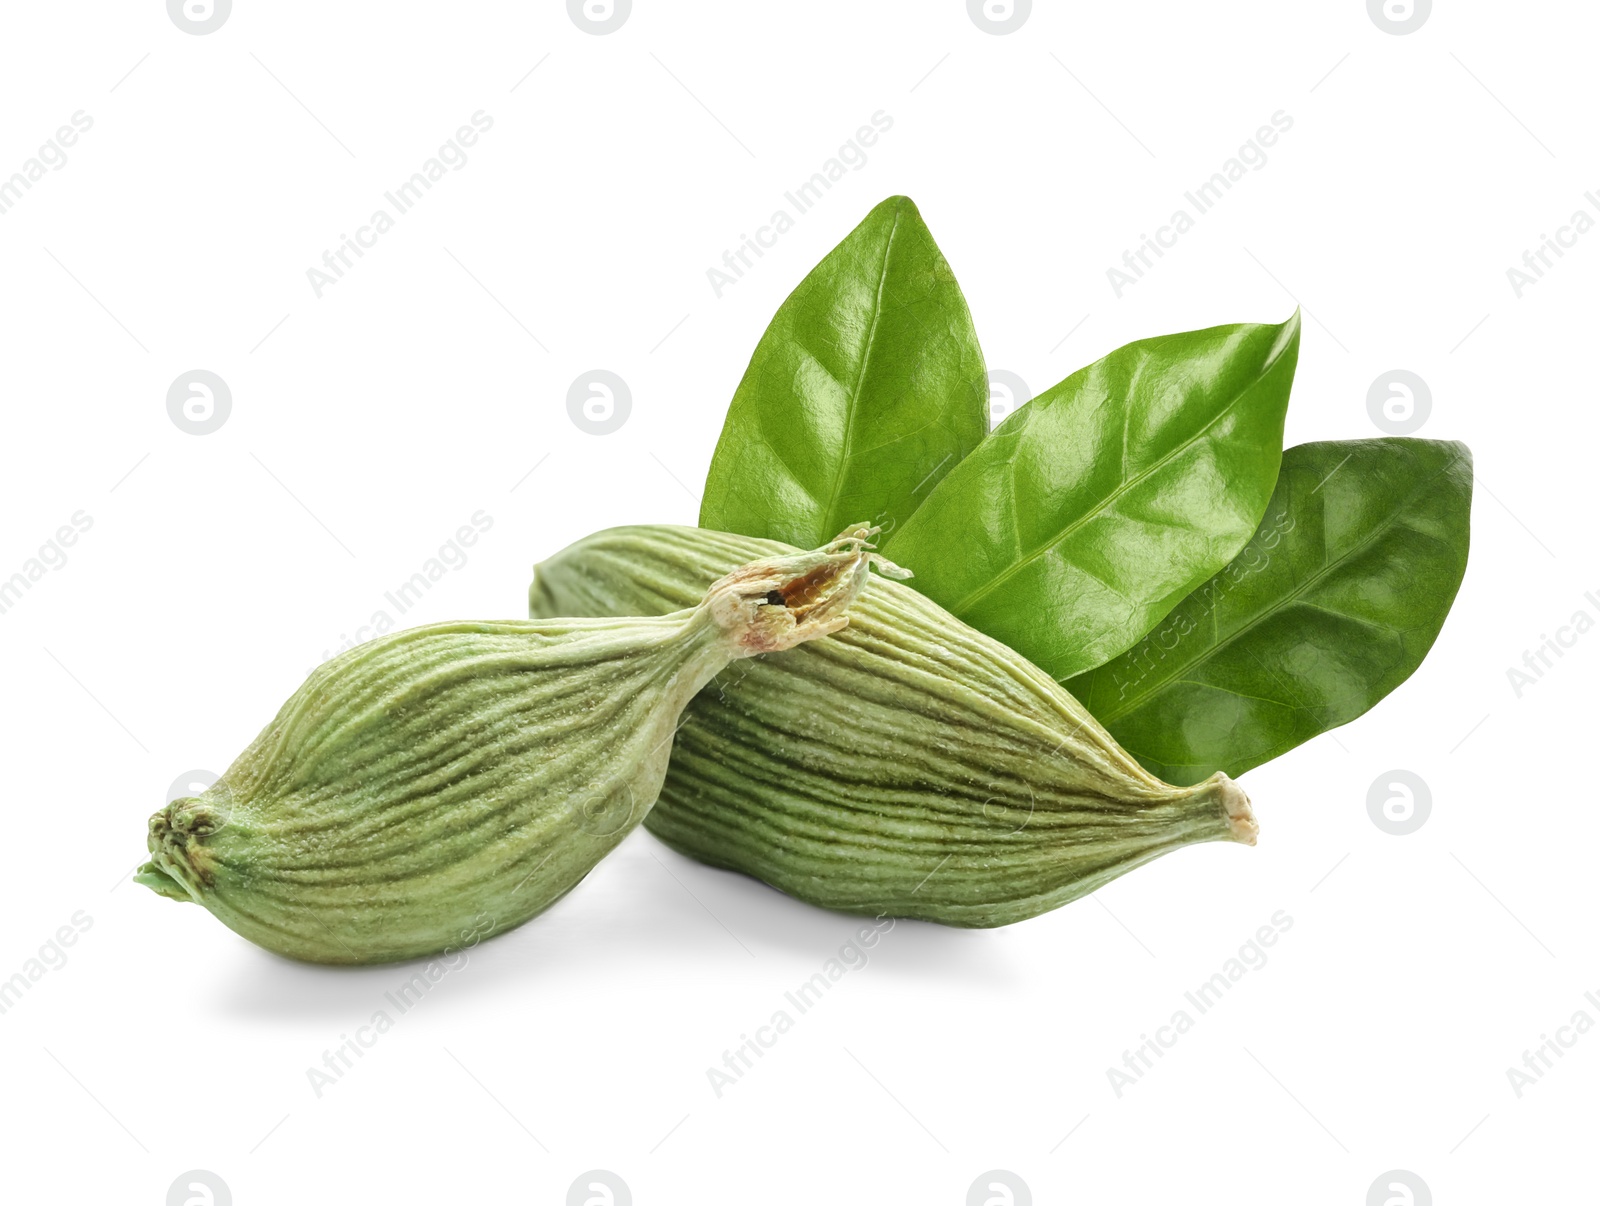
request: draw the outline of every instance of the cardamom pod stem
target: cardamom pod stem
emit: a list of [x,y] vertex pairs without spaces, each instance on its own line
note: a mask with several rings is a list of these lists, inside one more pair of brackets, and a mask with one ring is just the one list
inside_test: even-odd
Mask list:
[[[971,628],[910,588],[884,581],[853,609],[851,627],[836,638],[733,668],[714,679],[685,710],[662,793],[645,825],[668,845],[700,861],[745,872],[813,904],[852,912],[920,918],[961,926],[999,926],[1032,917],[1093,891],[1132,868],[1191,843],[1222,840],[1254,845],[1257,828],[1245,793],[1224,774],[1182,789],[1150,776],[1059,684],[1016,652]],[[779,543],[685,527],[616,528],[587,537],[538,566],[529,595],[532,614],[635,615],[671,610],[734,562],[787,549]]]
[[697,604],[658,618],[439,623],[379,637],[319,666],[219,780],[200,796],[176,800],[150,817],[149,860],[134,877],[162,895],[199,902],[239,934],[279,954],[320,963],[367,963],[407,958],[482,939],[526,921],[569,890],[641,821],[660,791],[679,712],[731,660],[781,650],[843,629],[872,564],[897,573],[870,550],[871,529],[860,526],[821,549],[752,560],[710,584]]

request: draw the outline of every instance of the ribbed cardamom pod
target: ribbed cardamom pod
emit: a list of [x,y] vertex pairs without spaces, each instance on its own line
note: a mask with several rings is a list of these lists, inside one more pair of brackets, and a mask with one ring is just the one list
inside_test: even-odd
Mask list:
[[320,963],[371,963],[436,952],[517,926],[566,893],[641,821],[660,791],[680,710],[729,661],[792,646],[842,629],[871,564],[897,573],[872,552],[862,527],[823,548],[750,561],[696,594],[698,604],[657,618],[441,623],[386,635],[350,650],[317,668],[226,773],[201,796],[176,800],[149,819],[148,861],[134,877],[164,896],[199,902],[240,935],[281,954]]
[[[1093,891],[1124,872],[1187,844],[1218,840],[1255,844],[1256,826],[1245,792],[1221,773],[1191,788],[1176,788],[1152,777],[1055,681],[1016,652],[969,627],[911,588],[885,581],[853,609],[850,629],[831,640],[727,668],[684,711],[663,790],[645,825],[672,848],[704,862],[747,873],[810,903],[851,912],[918,918],[963,926],[996,926],[1033,917]],[[666,612],[695,596],[729,564],[787,550],[780,543],[690,528],[651,526],[609,529],[579,541],[537,567],[530,593],[531,614],[632,615]]]

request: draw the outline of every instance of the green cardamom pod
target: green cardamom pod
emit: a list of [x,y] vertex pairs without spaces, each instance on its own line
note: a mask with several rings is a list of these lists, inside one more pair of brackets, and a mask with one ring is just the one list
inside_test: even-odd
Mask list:
[[[1185,789],[1151,777],[1056,681],[1008,647],[976,631],[909,587],[884,581],[853,609],[851,627],[834,639],[727,668],[685,708],[663,790],[645,825],[672,848],[706,863],[747,873],[807,902],[849,912],[917,918],[964,926],[995,926],[1030,918],[1086,894],[1133,868],[1187,844],[1218,840],[1255,844],[1256,826],[1246,794],[1224,774]],[[690,528],[642,525],[597,532],[537,566],[529,594],[532,615],[653,615],[683,605],[730,564],[788,550],[776,542]]]
[[890,575],[900,572],[873,554],[864,526],[817,551],[753,559],[696,594],[697,603],[657,618],[441,623],[386,635],[344,653],[315,670],[224,775],[201,796],[176,800],[149,819],[148,861],[134,877],[162,895],[200,903],[242,936],[281,954],[318,963],[370,963],[414,957],[487,937],[520,924],[566,893],[642,820],[659,793],[680,711],[730,661],[797,645],[843,628],[871,563]]

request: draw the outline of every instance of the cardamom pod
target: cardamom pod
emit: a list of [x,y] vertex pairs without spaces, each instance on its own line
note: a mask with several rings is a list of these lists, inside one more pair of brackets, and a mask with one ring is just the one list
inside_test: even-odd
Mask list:
[[372,963],[431,953],[515,927],[565,894],[642,820],[659,793],[679,712],[730,661],[792,646],[842,629],[871,564],[898,573],[872,552],[865,526],[818,550],[751,560],[697,594],[700,603],[658,618],[440,623],[383,636],[342,654],[314,671],[243,754],[202,796],[176,800],[149,819],[149,860],[134,877],[162,895],[200,903],[236,932],[276,953],[320,963]]
[[[729,667],[685,708],[663,790],[645,825],[669,846],[702,862],[747,873],[807,902],[844,911],[925,919],[960,926],[995,926],[1030,918],[1084,895],[1135,867],[1192,842],[1227,840],[1254,845],[1257,828],[1245,793],[1222,773],[1186,789],[1153,778],[1054,680],[1011,649],[967,626],[913,589],[885,581],[853,609],[851,627],[835,639]],[[776,542],[690,528],[641,525],[592,534],[537,566],[530,592],[531,614],[638,615],[671,610],[695,595],[729,564],[788,549]]]

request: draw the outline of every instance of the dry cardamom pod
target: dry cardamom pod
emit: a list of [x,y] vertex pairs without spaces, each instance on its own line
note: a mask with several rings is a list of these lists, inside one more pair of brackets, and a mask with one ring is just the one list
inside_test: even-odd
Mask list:
[[[662,792],[645,825],[672,848],[707,863],[745,872],[808,902],[851,912],[912,917],[965,926],[1005,925],[1053,909],[1160,855],[1192,843],[1224,839],[1254,845],[1256,826],[1246,794],[1222,773],[1191,788],[1176,788],[1152,777],[1057,682],[1008,647],[974,630],[907,586],[885,582],[853,608],[851,627],[837,638],[725,669],[685,709]],[[689,528],[647,526],[610,529],[585,538],[538,566],[530,592],[531,614],[633,615],[666,612],[693,597],[730,564],[788,549],[776,542]]]
[[732,660],[788,647],[842,629],[871,564],[898,573],[872,552],[864,526],[819,550],[754,560],[696,593],[697,604],[658,618],[442,623],[386,635],[344,653],[315,670],[229,770],[202,795],[170,803],[149,820],[149,860],[134,877],[164,896],[199,902],[244,937],[281,954],[321,963],[370,963],[428,954],[519,925],[563,895],[639,823],[658,795],[680,711],[703,685]]

